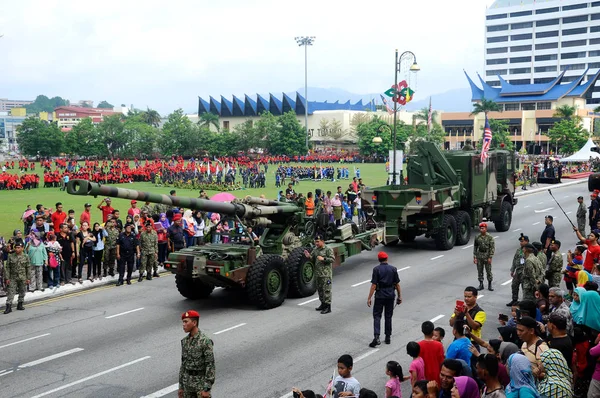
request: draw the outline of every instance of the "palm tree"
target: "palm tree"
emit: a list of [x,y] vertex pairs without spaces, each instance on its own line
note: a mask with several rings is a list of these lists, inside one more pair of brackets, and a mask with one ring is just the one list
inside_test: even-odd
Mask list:
[[492,100],[488,100],[484,98],[479,102],[474,104],[473,109],[470,115],[475,115],[480,113],[484,113],[487,116],[489,112],[502,112],[502,106]]
[[219,116],[215,114],[208,112],[207,112],[200,115],[198,123],[201,127],[209,128],[210,130],[211,125],[215,127],[217,131],[220,131],[219,120]]
[[596,113],[600,113],[600,106],[599,106],[595,108],[594,111]]
[[[419,125],[423,123],[427,123],[429,119],[429,108],[427,107],[423,107],[413,115],[413,125]],[[434,110],[432,110],[432,114],[431,115],[432,121],[436,119],[437,117],[438,112]]]
[[160,125],[161,117],[159,113],[155,110],[151,109],[148,106],[146,111],[141,112],[142,121],[147,124],[152,126],[157,127]]

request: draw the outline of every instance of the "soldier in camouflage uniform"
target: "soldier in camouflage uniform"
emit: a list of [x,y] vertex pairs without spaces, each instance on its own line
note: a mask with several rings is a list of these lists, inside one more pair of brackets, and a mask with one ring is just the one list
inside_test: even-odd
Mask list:
[[516,250],[511,267],[510,272],[512,279],[511,287],[512,293],[512,299],[509,303],[505,304],[510,307],[518,303],[519,290],[522,282],[522,278],[525,261],[525,256],[523,248],[525,245],[529,243],[529,237],[521,233],[521,235],[519,238],[520,247]]
[[145,229],[140,235],[141,263],[141,267],[139,270],[139,277],[138,282],[143,281],[144,271],[145,269],[147,281],[152,279],[152,271],[154,271],[154,275],[158,276],[157,270],[158,248],[158,240],[157,233],[154,231],[152,222],[148,220],[145,225]]
[[153,214],[152,213],[152,210],[153,208],[150,203],[146,201],[144,205],[144,206],[141,207],[141,213],[145,212],[149,215]]
[[492,260],[495,250],[495,243],[493,237],[487,233],[487,223],[480,223],[479,227],[481,234],[475,238],[473,256],[473,261],[477,266],[479,285],[478,291],[485,289],[483,284],[484,278],[483,271],[485,266],[488,283],[488,290],[493,291],[492,283],[493,279],[492,268]]
[[4,278],[7,285],[7,296],[6,307],[4,314],[12,313],[12,303],[16,292],[19,294],[18,299],[17,310],[24,310],[23,304],[27,286],[30,282],[30,266],[29,257],[23,252],[24,248],[24,243],[20,240],[14,244],[14,253],[9,253],[4,272]]
[[117,240],[119,236],[119,231],[116,227],[115,220],[109,219],[106,224],[107,224],[107,236],[105,240],[105,246],[103,268],[103,274],[105,278],[107,275],[107,269],[110,276],[114,276],[114,269],[116,261],[116,252]]
[[215,380],[215,364],[212,340],[198,329],[199,315],[196,311],[191,310],[182,314],[183,329],[188,335],[182,339],[181,343],[182,347],[182,361],[179,374],[179,385],[178,398],[190,398],[195,397],[209,398],[211,395],[211,390]]
[[537,276],[537,272],[539,265],[539,261],[536,255],[534,254],[536,251],[535,247],[531,243],[527,243],[523,248],[525,255],[525,261],[522,278],[523,296],[523,300],[531,300],[535,302],[535,291],[537,287],[536,282]]
[[321,305],[315,309],[322,312],[320,314],[326,314],[331,312],[333,265],[335,258],[333,250],[330,247],[326,246],[322,236],[318,235],[315,238],[315,249],[310,253],[305,250],[305,256],[311,260],[315,267],[315,271],[318,293]]
[[563,267],[563,258],[560,252],[561,242],[557,240],[552,240],[550,246],[550,250],[552,254],[548,263],[548,268],[545,276],[548,281],[549,287],[559,287],[561,279]]
[[546,268],[547,268],[548,257],[546,255],[542,250],[543,246],[541,242],[533,242],[533,246],[534,246],[537,252],[533,254],[535,254],[538,260],[538,263],[536,273],[536,286],[544,282]]
[[576,214],[578,229],[584,237],[586,235],[585,232],[586,223],[587,217],[587,208],[584,203],[583,196],[579,196],[577,200],[578,200],[579,205]]
[[466,139],[464,146],[462,148],[463,151],[470,151],[474,150],[474,147],[472,145],[472,140],[468,138],[469,139]]

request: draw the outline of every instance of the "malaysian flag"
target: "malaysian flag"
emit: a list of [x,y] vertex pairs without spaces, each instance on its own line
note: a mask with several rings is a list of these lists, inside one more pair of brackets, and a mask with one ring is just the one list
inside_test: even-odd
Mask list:
[[427,120],[428,132],[432,131],[431,130],[432,122],[432,110],[431,97],[430,97],[428,115],[428,122]]
[[383,103],[386,107],[387,110],[389,114],[393,114],[394,112],[393,108],[391,107],[386,99],[383,95],[380,95]]
[[492,138],[492,133],[487,116],[486,114],[484,133],[482,146],[481,155],[480,159],[483,164],[485,160],[486,160],[488,156],[488,152],[491,144]]

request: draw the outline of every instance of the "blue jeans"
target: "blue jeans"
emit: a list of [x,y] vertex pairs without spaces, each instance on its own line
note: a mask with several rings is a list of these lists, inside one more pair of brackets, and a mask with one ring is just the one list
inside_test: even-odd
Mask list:
[[55,286],[59,286],[60,282],[60,266],[58,266],[55,268],[48,267],[48,288],[54,287]]
[[196,237],[187,235],[185,236],[186,242],[186,247],[190,247],[195,245],[195,238]]

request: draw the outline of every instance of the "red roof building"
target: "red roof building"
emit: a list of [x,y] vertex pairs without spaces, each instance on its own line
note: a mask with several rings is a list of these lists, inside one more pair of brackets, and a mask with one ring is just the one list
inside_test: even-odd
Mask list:
[[100,123],[104,117],[120,113],[109,109],[91,108],[67,106],[56,107],[54,111],[55,116],[54,120],[57,121],[58,127],[64,131],[68,131],[82,120],[86,118],[92,118],[92,123],[96,124]]

